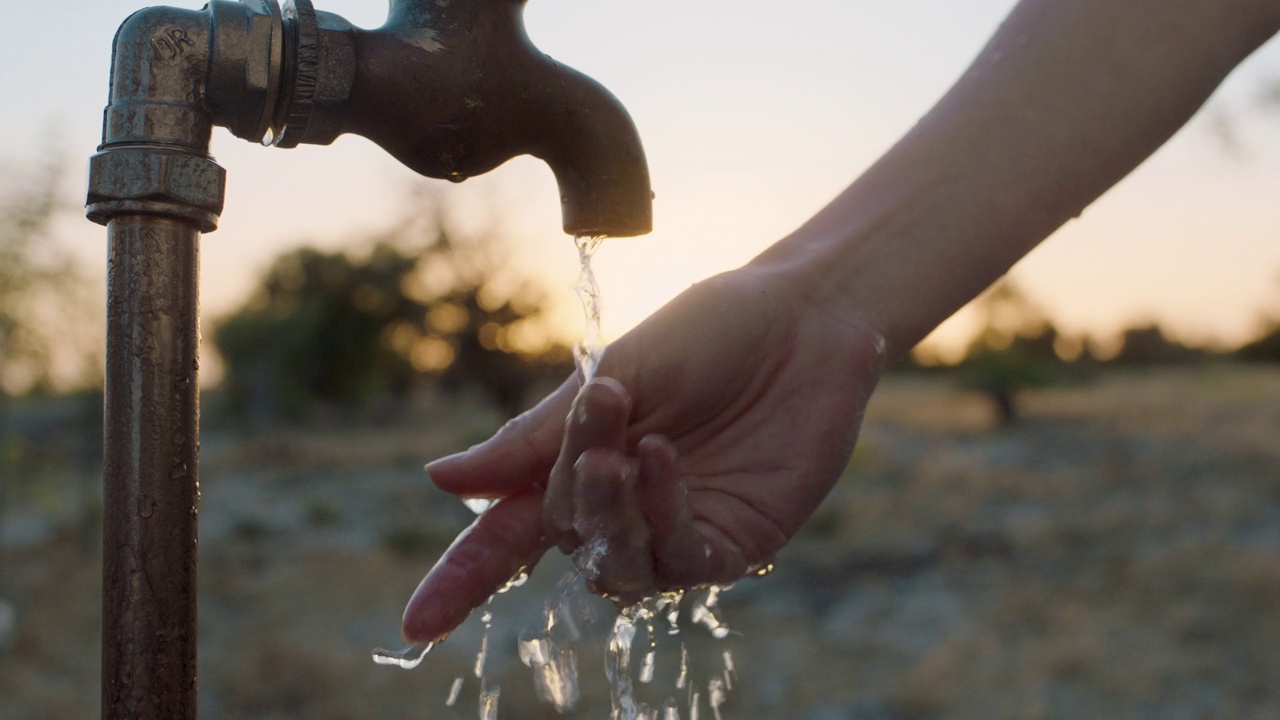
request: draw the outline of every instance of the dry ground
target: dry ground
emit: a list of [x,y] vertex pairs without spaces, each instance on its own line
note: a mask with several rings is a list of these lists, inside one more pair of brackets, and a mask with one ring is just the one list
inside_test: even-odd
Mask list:
[[[742,583],[723,598],[725,619],[736,632],[723,642],[687,628],[706,720],[705,682],[723,669],[723,651],[730,650],[736,670],[723,717],[834,720],[1051,718],[1280,719],[1280,372],[1274,369],[1215,367],[1106,375],[1089,385],[1029,394],[1023,425],[997,432],[981,399],[955,390],[949,379],[889,378],[875,397],[855,460],[835,493],[781,557],[772,576]],[[201,715],[206,718],[473,718],[478,685],[469,674],[481,633],[475,618],[413,672],[377,667],[368,660],[371,647],[395,642],[399,609],[433,558],[468,520],[468,511],[433,490],[420,474],[421,461],[481,439],[502,420],[477,406],[438,406],[380,426],[284,433],[249,440],[211,432],[204,440],[201,583]],[[98,554],[91,521],[48,504],[10,510],[0,551],[0,594],[18,611],[15,629],[0,641],[0,719],[84,718],[97,716]],[[567,566],[546,562],[528,586],[498,598],[487,682],[502,686],[502,718],[556,718],[535,701],[529,674],[515,658],[515,639],[529,628]],[[608,717],[600,637],[609,622],[608,609],[595,605],[596,621],[577,645],[584,697],[576,717]],[[674,690],[676,646],[664,639],[651,695],[689,697]],[[55,517],[44,532],[20,531],[32,513]],[[443,706],[451,681],[468,677],[457,707]]]

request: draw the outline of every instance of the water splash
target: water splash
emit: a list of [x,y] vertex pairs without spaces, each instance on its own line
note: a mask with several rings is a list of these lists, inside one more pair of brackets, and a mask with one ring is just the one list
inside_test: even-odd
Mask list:
[[679,614],[680,606],[684,596],[684,591],[672,591],[661,594],[658,604],[658,611],[663,614],[668,625],[667,635],[676,635],[680,633],[679,622]]
[[626,608],[618,614],[609,638],[606,654],[606,674],[610,687],[612,709],[611,720],[635,720],[639,710],[634,697],[634,690],[630,674],[630,654],[636,631],[631,612],[632,608]]
[[726,693],[723,680],[719,678],[712,678],[708,683],[708,700],[714,716],[716,720],[722,720],[720,708],[726,700]]
[[691,620],[696,624],[702,624],[717,639],[724,639],[731,633],[730,629],[720,620],[715,611],[722,588],[717,586],[713,586],[708,589],[706,596],[694,604],[691,613]]
[[407,670],[415,668],[422,662],[425,657],[434,647],[434,643],[426,643],[424,644],[415,644],[402,650],[395,651],[378,648],[373,651],[372,658],[376,664],[397,666]]
[[651,645],[643,660],[639,676],[639,681],[643,684],[651,683],[654,677],[655,670],[656,648],[651,643]]
[[684,689],[688,683],[688,667],[689,661],[687,647],[681,642],[681,655],[679,675],[676,684],[676,689]]
[[578,573],[570,572],[561,580],[553,594],[553,599],[544,606],[541,632],[531,636],[523,633],[518,643],[518,654],[521,662],[531,669],[538,698],[562,713],[571,711],[581,698],[577,662],[572,642],[581,638],[571,607],[581,597],[582,587]]
[[[717,640],[732,634],[718,615],[720,594],[727,588],[713,587],[687,596],[675,591],[646,599],[619,612],[609,634],[605,656],[605,672],[611,692],[610,720],[681,720],[681,707],[669,697],[660,705],[650,705],[636,696],[639,685],[647,686],[643,693],[653,697],[655,680],[664,651],[659,646],[658,637],[679,634],[682,611],[687,608],[689,620],[706,629]],[[517,646],[520,661],[531,670],[539,699],[562,713],[572,712],[581,699],[578,665],[573,643],[581,638],[574,618],[592,621],[592,613],[579,571],[565,575],[544,609],[541,632],[522,633]],[[694,683],[696,673],[687,644],[680,641],[679,674],[674,683],[676,691],[689,691],[688,708],[690,720],[697,720],[704,695],[715,720],[722,720],[722,709],[738,678],[732,652],[722,649],[723,669],[712,671],[710,677]],[[485,676],[494,613],[487,605],[479,617],[484,628],[472,673],[479,679],[479,709],[481,720],[496,719],[501,688],[488,686]],[[375,650],[374,662],[410,669],[418,666],[433,645],[415,645],[401,651]],[[631,655],[642,626],[645,632],[646,650],[636,672]],[[456,677],[451,685],[445,706],[455,707],[464,688],[464,678]],[[509,587],[520,587],[528,578],[523,570],[510,580]],[[587,549],[588,559],[597,560],[604,548]],[[660,633],[657,625],[665,623]]]
[[594,536],[587,542],[579,546],[573,553],[573,562],[579,574],[585,579],[589,581],[597,579],[599,575],[599,563],[607,553],[609,549],[607,541],[601,536]]
[[533,671],[536,692],[540,700],[551,705],[561,713],[569,712],[575,707],[580,697],[576,659],[572,648],[566,643],[559,643],[548,636],[519,641],[519,656],[521,661]]
[[594,378],[604,351],[601,332],[600,315],[600,290],[590,261],[605,236],[577,236],[574,241],[578,251],[581,269],[576,290],[583,307],[585,325],[583,340],[574,347],[574,356],[577,363],[583,384]]

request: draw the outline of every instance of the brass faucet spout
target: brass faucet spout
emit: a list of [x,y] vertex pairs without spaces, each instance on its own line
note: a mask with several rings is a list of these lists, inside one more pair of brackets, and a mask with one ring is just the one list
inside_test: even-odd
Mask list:
[[574,235],[632,236],[649,232],[652,224],[652,197],[646,160],[635,126],[620,102],[599,83],[539,52],[530,41],[523,26],[523,0],[477,0],[446,2],[422,0],[394,0],[387,24],[378,30],[356,32],[357,62],[353,96],[346,115],[347,129],[370,138],[421,175],[458,181],[489,171],[512,157],[528,153],[547,162],[559,181],[565,231]]

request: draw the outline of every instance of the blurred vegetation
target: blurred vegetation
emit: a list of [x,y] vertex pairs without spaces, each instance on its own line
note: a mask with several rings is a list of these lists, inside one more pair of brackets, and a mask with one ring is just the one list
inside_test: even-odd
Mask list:
[[[39,536],[50,526],[43,518],[57,515],[75,529],[80,549],[87,551],[93,548],[93,532],[101,512],[97,486],[88,472],[101,458],[101,366],[100,297],[92,296],[94,286],[59,241],[54,224],[69,207],[58,192],[64,175],[56,153],[47,153],[53,158],[33,167],[9,160],[0,183],[0,526],[21,514],[27,522],[25,534]],[[0,598],[8,589],[0,581]]]
[[491,231],[464,233],[451,221],[448,209],[436,204],[427,212],[416,211],[385,234],[363,239],[358,245],[372,248],[367,253],[327,252],[305,247],[285,253],[273,262],[249,302],[218,324],[213,336],[226,364],[225,392],[232,412],[257,426],[282,420],[296,420],[327,407],[346,411],[382,401],[401,402],[419,387],[432,383],[448,391],[477,390],[510,415],[521,411],[533,386],[568,373],[572,356],[565,346],[550,341],[542,314],[544,294],[532,281],[513,272],[503,261],[504,239]]
[[1280,363],[1280,320],[1273,319],[1268,322],[1268,328],[1256,339],[1244,345],[1237,351],[1237,355],[1245,361]]
[[1020,418],[1020,397],[1025,390],[1088,380],[1104,367],[1123,368],[1190,365],[1217,359],[1241,359],[1280,362],[1280,321],[1272,321],[1262,336],[1232,353],[1218,353],[1205,348],[1189,346],[1171,337],[1157,323],[1142,323],[1123,330],[1112,352],[1101,352],[1098,340],[1085,336],[1071,336],[1061,333],[1047,313],[1033,303],[1016,283],[1006,279],[996,284],[973,303],[980,316],[980,328],[956,370],[962,387],[982,393],[990,402],[1001,428],[1011,426]]
[[[1248,362],[1280,363],[1280,307],[1264,313],[1262,318],[1260,331],[1255,339],[1246,343],[1237,350],[1236,355],[1241,359]],[[1276,89],[1277,104],[1280,104],[1280,82],[1277,82]],[[1280,289],[1280,277],[1276,286]]]
[[89,298],[86,288],[92,287],[72,257],[61,247],[52,228],[60,213],[68,208],[58,194],[63,175],[60,162],[53,160],[42,166],[6,173],[0,184],[0,397],[53,392],[100,384],[100,333],[85,331],[95,329],[94,311],[101,305]]
[[981,329],[972,342],[960,367],[960,382],[966,387],[983,393],[993,404],[1001,427],[1011,425],[1019,418],[1018,393],[1027,388],[1044,386],[1056,383],[1065,377],[1065,364],[1059,354],[1062,350],[1062,341],[1057,330],[1042,310],[1035,306],[1015,284],[1006,280],[994,286],[974,302],[982,321]]

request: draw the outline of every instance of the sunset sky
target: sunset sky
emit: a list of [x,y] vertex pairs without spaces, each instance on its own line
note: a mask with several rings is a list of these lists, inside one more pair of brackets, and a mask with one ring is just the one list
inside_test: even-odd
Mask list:
[[[774,2],[706,0],[531,0],[526,11],[529,33],[541,50],[605,83],[631,110],[647,149],[657,198],[652,236],[606,242],[597,257],[607,337],[616,337],[693,281],[743,263],[819,209],[909,128],[956,78],[1014,3],[1010,0],[887,0]],[[1107,334],[1134,322],[1157,319],[1186,340],[1236,343],[1256,331],[1260,310],[1280,311],[1280,112],[1260,100],[1270,82],[1280,86],[1280,48],[1273,42],[1237,71],[1203,111],[1165,149],[1014,269],[1021,286],[1069,331]],[[218,130],[212,152],[228,172],[229,193],[220,229],[203,240],[204,316],[212,320],[240,303],[271,257],[304,241],[335,248],[402,215],[412,174],[366,140],[346,136],[330,147],[263,149]],[[8,9],[0,33],[0,164],[36,163],[46,147],[68,157],[68,198],[79,201],[85,160],[99,140],[112,35],[137,2],[102,0],[87,4],[23,3]],[[440,182],[441,192],[486,217],[496,216],[518,243],[513,260],[544,276],[561,294],[564,326],[577,327],[570,287],[577,272],[573,243],[560,233],[558,190],[546,165],[525,157],[457,187]],[[100,277],[106,253],[103,230],[71,215],[60,226],[62,239]],[[371,0],[317,0],[316,5],[366,27],[380,25],[387,7]],[[940,343],[954,345],[964,333],[964,317],[943,326]]]

